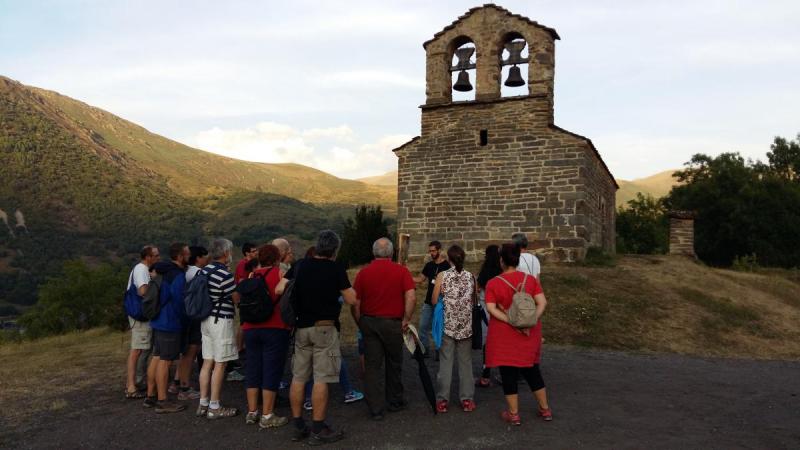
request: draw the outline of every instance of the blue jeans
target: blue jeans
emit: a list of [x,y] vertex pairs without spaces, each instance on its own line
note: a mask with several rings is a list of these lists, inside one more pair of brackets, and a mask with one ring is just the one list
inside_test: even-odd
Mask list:
[[434,306],[426,303],[422,307],[418,331],[420,340],[426,351],[426,352],[430,352],[431,348],[432,323],[432,319]]
[[[339,383],[343,392],[346,394],[351,392],[353,388],[350,382],[348,374],[347,366],[344,358],[342,358],[341,362],[339,378]],[[310,402],[313,385],[313,377],[306,383],[305,390],[305,399]]]

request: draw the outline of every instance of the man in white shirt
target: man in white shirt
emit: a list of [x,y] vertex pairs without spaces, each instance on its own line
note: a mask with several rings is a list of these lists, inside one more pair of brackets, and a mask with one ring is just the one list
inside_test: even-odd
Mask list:
[[520,250],[520,258],[517,270],[533,276],[538,280],[539,280],[541,269],[539,260],[531,253],[527,253],[528,241],[527,236],[523,233],[516,233],[512,235],[512,241]]
[[[127,363],[127,375],[126,398],[141,398],[145,395],[137,391],[136,380],[136,369],[138,360],[144,351],[148,351],[151,346],[152,330],[148,322],[138,321],[128,316],[131,332],[131,348]],[[135,266],[130,274],[126,290],[134,286],[139,296],[143,296],[146,292],[150,279],[150,267],[160,259],[159,249],[151,244],[143,247],[140,253],[140,262]]]

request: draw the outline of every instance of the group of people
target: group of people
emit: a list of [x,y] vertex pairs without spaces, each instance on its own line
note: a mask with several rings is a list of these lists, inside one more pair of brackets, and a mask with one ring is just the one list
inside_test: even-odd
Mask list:
[[[245,243],[241,262],[231,271],[233,244],[227,239],[214,239],[209,250],[176,242],[169,247],[169,261],[161,261],[158,247],[145,245],[128,281],[128,292],[144,299],[150,289],[159,289],[159,312],[148,322],[130,317],[131,349],[128,360],[126,398],[144,398],[144,406],[154,408],[156,413],[180,412],[187,407],[181,401],[198,400],[196,416],[217,419],[237,416],[238,409],[221,405],[220,396],[228,363],[238,360],[243,350],[247,407],[245,422],[269,429],[293,423],[293,440],[318,445],[338,441],[344,434],[326,423],[330,383],[349,383],[340,345],[340,316],[342,305],[347,304],[359,331],[359,353],[363,355],[364,394],[346,387],[345,402],[365,398],[371,420],[383,420],[386,413],[401,411],[408,406],[402,383],[404,339],[410,337],[439,360],[435,409],[441,414],[448,411],[454,361],[459,373],[459,407],[468,413],[475,410],[474,388],[491,386],[490,369],[498,368],[507,406],[500,416],[511,425],[520,425],[518,383],[522,377],[531,389],[538,404],[538,415],[547,421],[552,418],[539,365],[541,350],[541,318],[547,303],[538,281],[539,263],[535,256],[527,251],[527,237],[516,233],[508,244],[487,246],[483,264],[477,277],[465,269],[465,251],[456,244],[443,251],[439,241],[429,243],[430,260],[415,278],[404,265],[393,262],[394,244],[386,237],[373,243],[374,260],[359,271],[351,285],[346,268],[335,260],[342,241],[334,231],[324,230],[304,258],[295,261],[289,242],[282,238],[260,246]],[[261,279],[273,311],[261,322],[239,321],[238,314],[243,279]],[[201,273],[207,282],[207,294],[212,306],[208,317],[189,320],[184,297],[199,284],[190,282]],[[519,292],[526,293],[535,301],[536,325],[526,328],[512,327],[509,312]],[[473,375],[472,358],[473,314],[482,314],[486,314],[483,370],[476,381]],[[432,316],[438,302],[442,302],[443,326],[438,352],[431,349]],[[411,323],[416,307],[416,284],[427,284],[426,301],[422,307],[418,335]],[[291,420],[274,412],[279,390],[288,384]],[[137,362],[152,348],[144,391],[136,383]],[[198,355],[201,359],[198,391],[191,388],[190,378]],[[291,382],[283,382],[286,358],[291,357]],[[311,409],[311,423],[302,414]],[[171,381],[170,368],[176,367]]]

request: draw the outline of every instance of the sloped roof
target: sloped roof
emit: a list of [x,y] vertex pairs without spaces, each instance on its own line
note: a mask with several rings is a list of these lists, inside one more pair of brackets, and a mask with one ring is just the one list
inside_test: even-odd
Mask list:
[[409,145],[414,143],[420,139],[420,136],[416,136],[411,139],[405,143],[393,149],[392,148],[392,152],[396,152]]
[[504,8],[492,3],[487,3],[487,4],[469,9],[466,13],[460,16],[449,25],[445,27],[434,35],[431,39],[423,43],[423,48],[426,48],[430,43],[434,41],[446,32],[454,28],[460,22],[464,20],[476,12],[483,9],[492,8],[512,17],[519,19],[529,24],[543,29],[549,32],[554,39],[561,39],[555,29],[542,25],[537,22],[519,14],[515,14]]
[[606,172],[612,180],[617,189],[619,189],[619,186],[615,178],[604,161],[598,150],[596,148],[590,138],[578,134],[565,129],[553,124],[549,125],[553,129],[560,131],[577,138],[585,140],[589,145],[594,152]]

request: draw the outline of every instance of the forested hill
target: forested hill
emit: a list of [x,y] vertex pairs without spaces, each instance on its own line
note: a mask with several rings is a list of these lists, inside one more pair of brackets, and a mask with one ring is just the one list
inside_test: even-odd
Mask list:
[[322,227],[335,227],[359,203],[379,204],[390,211],[394,210],[395,189],[346,180],[301,165],[252,163],[219,156],[192,148],[157,135],[112,114],[51,91],[30,87],[0,76],[0,266],[0,317],[8,304],[27,305],[35,299],[36,287],[45,277],[58,271],[63,260],[79,257],[96,261],[127,261],[143,242],[163,244],[175,239],[190,241],[213,235],[224,235],[238,242],[248,239],[261,240],[287,234],[308,238]]

